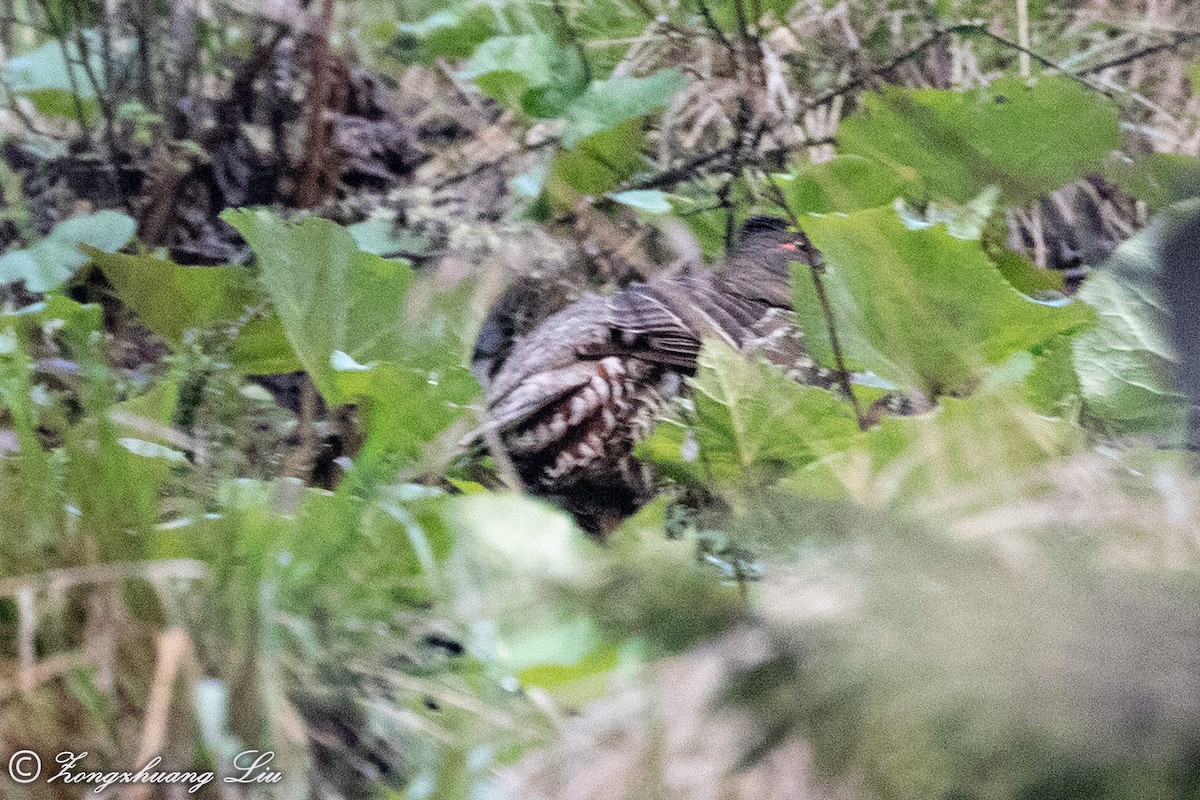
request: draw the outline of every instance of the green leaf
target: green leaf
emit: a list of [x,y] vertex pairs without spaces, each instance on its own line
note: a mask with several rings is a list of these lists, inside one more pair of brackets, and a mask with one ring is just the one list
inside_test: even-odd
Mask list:
[[292,225],[265,211],[229,211],[222,217],[242,234],[257,257],[262,284],[273,301],[293,350],[328,403],[337,404],[350,400],[341,390],[331,359],[338,350],[363,363],[404,358],[405,329],[412,325],[404,309],[404,298],[414,280],[410,265],[361,252],[346,229],[325,219],[309,218]]
[[1034,367],[1025,382],[1025,396],[1034,407],[1047,414],[1071,418],[1077,408],[1081,392],[1081,386],[1073,361],[1073,342],[1068,336],[1058,336],[1042,348],[1035,360]]
[[615,193],[611,195],[611,199],[618,203],[649,213],[659,214],[672,212],[673,207],[665,193],[655,190],[629,190]]
[[1145,202],[1150,212],[1156,212],[1175,202],[1200,195],[1200,157],[1164,153],[1154,153],[1133,161],[1123,161],[1109,166],[1104,174],[1124,191]]
[[[731,36],[737,35],[740,14],[746,14],[749,25],[760,21],[753,18],[752,9],[757,9],[765,15],[770,14],[776,22],[785,20],[788,11],[796,5],[795,0],[762,0],[752,5],[735,0],[706,0],[709,12],[717,26]],[[690,10],[696,7],[694,3],[687,3],[683,5]]]
[[572,207],[581,196],[600,196],[633,175],[642,164],[641,151],[645,136],[639,120],[629,120],[613,128],[595,134],[580,142],[572,149],[557,153],[545,182],[545,191],[552,203],[564,207]]
[[114,252],[130,241],[136,232],[136,222],[127,215],[112,211],[101,211],[92,214],[70,218],[56,225],[49,236],[27,249],[10,251],[0,257],[0,284],[23,280],[27,289],[34,292],[45,292],[58,287],[91,259],[79,249],[82,244],[103,252]]
[[569,149],[595,135],[614,128],[622,123],[642,118],[651,112],[668,104],[673,96],[686,85],[686,80],[677,68],[660,71],[646,78],[620,77],[594,82],[566,111],[566,127],[562,135],[563,145]]
[[487,3],[471,1],[457,4],[451,8],[437,11],[417,22],[400,22],[395,25],[396,45],[405,60],[430,62],[437,58],[456,59],[468,56],[480,44],[493,35],[495,16]]
[[168,260],[146,255],[107,254],[96,252],[92,258],[114,288],[118,297],[137,314],[143,324],[175,347],[180,346],[185,331],[203,327],[215,321],[232,321],[243,315],[247,307],[254,304],[259,296],[252,271],[244,267],[182,267]]
[[896,508],[961,486],[980,486],[1000,494],[1026,480],[1030,469],[1083,447],[1081,429],[1060,419],[1050,419],[1024,402],[1021,387],[1004,386],[963,399],[944,397],[932,411],[916,416],[888,416],[865,433],[859,434],[838,452],[807,466],[779,483],[780,487],[804,496],[853,501],[870,506],[893,504]]
[[944,225],[948,233],[956,238],[974,240],[980,239],[986,226],[996,207],[999,191],[996,186],[989,186],[976,198],[965,204],[944,205],[931,202],[920,212],[902,201],[897,202],[897,210],[906,226],[915,230],[925,229],[936,225]]
[[274,302],[285,335],[324,398],[330,405],[361,401],[367,439],[345,485],[348,491],[368,491],[402,463],[424,455],[426,446],[465,411],[465,404],[478,394],[478,384],[462,364],[466,333],[473,328],[464,291],[436,292],[430,283],[416,283],[411,266],[359,251],[347,230],[327,220],[312,217],[292,224],[264,211],[227,211],[222,217],[240,231],[257,256],[261,282]]
[[303,367],[287,337],[278,314],[273,308],[267,316],[252,318],[240,327],[231,345],[230,356],[232,364],[245,374],[252,375],[279,374],[300,371]]
[[[1187,401],[1174,383],[1178,358],[1167,334],[1168,310],[1150,272],[1139,279],[1105,270],[1092,273],[1077,296],[1096,310],[1099,320],[1095,328],[1080,335],[1074,343],[1074,364],[1089,415],[1099,419],[1116,432],[1126,433],[1177,429],[1182,423]],[[1157,268],[1142,259],[1158,257],[1144,248],[1156,244],[1158,232],[1150,230],[1120,245],[1113,259],[1131,264],[1138,263]]]
[[[825,258],[824,281],[842,350],[851,369],[872,371],[904,389],[919,389],[930,398],[967,389],[987,365],[1000,364],[1015,352],[1046,342],[1059,333],[1080,329],[1092,321],[1091,309],[1079,302],[1039,303],[1013,289],[986,257],[979,242],[955,238],[941,225],[921,230],[908,229],[892,208],[882,208],[849,214],[802,218],[801,225]],[[835,365],[826,322],[807,267],[796,267],[793,280],[797,313],[813,356],[827,366]]]
[[1020,254],[1008,249],[993,255],[996,267],[1009,283],[1020,292],[1031,297],[1038,297],[1048,294],[1062,295],[1065,290],[1065,280],[1062,272],[1058,270],[1041,268]]
[[792,215],[798,216],[808,213],[849,212],[891,204],[895,198],[905,195],[908,185],[900,174],[879,162],[856,155],[840,155],[825,163],[806,166],[787,174],[772,176],[783,194]]
[[[149,255],[106,254],[92,250],[93,259],[114,288],[119,298],[136,313],[143,324],[177,350],[182,346],[185,332],[221,322],[234,322],[245,315],[248,308],[260,304],[262,297],[251,270],[240,266],[186,267]],[[298,370],[300,365],[284,334],[278,316],[273,312],[265,318],[254,318],[242,326],[233,340],[231,354],[234,365],[247,374],[268,374]]]
[[984,88],[966,91],[887,88],[881,93],[864,96],[864,110],[844,120],[837,135],[842,151],[871,158],[892,169],[905,180],[921,181],[933,198],[962,203],[980,194],[989,184],[1000,187],[1004,204],[1025,204],[1097,168],[1120,142],[1117,108],[1097,94],[1064,77],[1042,77],[1030,87],[1017,79],[1001,79]]
[[347,369],[344,362],[335,374],[338,397],[358,400],[364,407],[360,413],[367,438],[355,469],[370,470],[390,458],[408,460],[417,458],[426,444],[464,415],[468,403],[478,395],[479,385],[466,367],[451,366],[440,372],[385,363],[363,368]]
[[680,428],[667,422],[637,448],[637,455],[664,468],[667,472],[719,487],[749,489],[794,470],[840,447],[859,430],[851,407],[820,388],[799,385],[772,366],[751,359],[728,346],[707,340],[700,356],[698,373],[692,381],[695,422],[691,437],[680,435]]
[[485,94],[511,108],[521,108],[535,117],[558,117],[584,91],[585,71],[577,53],[574,49],[561,44],[548,34],[529,34],[517,36],[495,36],[481,43],[462,72],[462,77],[474,81]]

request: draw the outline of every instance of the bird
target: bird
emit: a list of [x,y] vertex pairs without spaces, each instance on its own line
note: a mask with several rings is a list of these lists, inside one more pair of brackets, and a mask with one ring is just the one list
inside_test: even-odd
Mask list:
[[574,515],[584,529],[602,536],[654,496],[651,475],[633,455],[636,444],[648,435],[668,404],[688,391],[685,379],[696,374],[703,339],[713,338],[740,349],[777,338],[780,331],[795,329],[791,315],[790,263],[809,260],[809,242],[782,218],[754,217],[744,222],[720,272],[693,264],[643,282],[633,282],[610,295],[589,294],[550,316],[512,344],[506,358],[498,358],[500,334],[486,325],[477,342],[476,357],[487,377],[486,414],[475,440],[485,442],[499,461],[509,462],[526,491],[550,498]]

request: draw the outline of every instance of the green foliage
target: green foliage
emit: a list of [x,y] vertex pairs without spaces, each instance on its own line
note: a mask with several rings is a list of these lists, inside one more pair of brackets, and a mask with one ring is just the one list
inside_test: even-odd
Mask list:
[[1168,153],[1154,153],[1133,161],[1123,161],[1110,165],[1105,172],[1106,176],[1131,195],[1145,202],[1150,212],[1158,212],[1173,203],[1200,195],[1200,158]]
[[[1138,565],[1104,558],[1104,540],[1086,527],[1069,528],[1056,524],[1023,531],[1018,505],[1010,529],[996,516],[962,537],[935,532],[903,515],[843,510],[840,537],[776,569],[764,583],[762,602],[777,643],[777,656],[741,673],[730,692],[731,699],[752,708],[765,734],[755,754],[794,733],[802,733],[814,746],[818,767],[823,773],[858,778],[870,796],[901,798],[960,797],[1097,797],[1130,798],[1178,796],[1169,787],[1186,787],[1198,716],[1186,687],[1194,682],[1197,623],[1192,604],[1178,602],[1200,592],[1193,570],[1178,571],[1154,555],[1155,545],[1142,538]],[[773,514],[754,517],[753,525],[773,527],[776,538],[801,534],[790,522],[812,514],[781,499]],[[1143,711],[1152,708],[1160,724],[1142,731]]]
[[1185,413],[1185,399],[1175,384],[1174,372],[1178,359],[1167,333],[1168,313],[1156,282],[1159,249],[1166,220],[1160,219],[1156,224],[1119,247],[1106,270],[1094,273],[1079,292],[1080,299],[1094,307],[1100,320],[1094,329],[1079,336],[1074,343],[1074,364],[1088,412],[1117,432],[1179,430]]
[[440,371],[461,370],[462,320],[448,318],[445,309],[416,307],[408,295],[414,284],[413,270],[407,262],[387,260],[360,250],[348,231],[327,220],[310,218],[292,225],[267,212],[229,211],[224,218],[245,237],[258,258],[260,280],[274,304],[288,340],[325,399],[331,403],[347,402],[354,396],[344,391],[333,358],[342,352],[361,365],[383,360],[405,367],[424,370],[427,378]]
[[[0,571],[38,586],[37,638],[0,594],[0,656],[31,640],[40,658],[112,646],[129,681],[110,694],[81,669],[36,691],[73,693],[107,732],[147,715],[154,638],[182,637],[195,659],[173,679],[169,750],[217,761],[252,745],[276,750],[286,773],[280,796],[320,795],[305,770],[326,761],[376,768],[369,756],[319,751],[345,731],[360,745],[383,740],[404,764],[394,787],[377,771],[339,796],[469,797],[498,796],[497,770],[566,735],[592,703],[644,680],[649,661],[713,651],[727,632],[762,634],[771,646],[728,654],[744,670],[730,692],[758,738],[747,763],[794,734],[808,737],[821,772],[857,778],[865,794],[882,798],[1165,797],[1194,778],[1196,644],[1193,482],[1176,468],[1180,453],[1117,452],[1120,477],[1067,460],[1110,435],[1156,433],[1180,423],[1183,409],[1153,278],[1163,223],[1133,239],[1069,301],[1061,280],[1002,247],[1000,213],[1102,168],[1154,211],[1196,193],[1195,159],[1157,154],[1122,164],[1116,105],[1067,77],[1003,78],[967,91],[889,89],[848,100],[832,160],[763,179],[739,160],[793,139],[770,126],[755,132],[729,101],[758,66],[783,82],[787,102],[840,86],[845,64],[820,65],[821,36],[773,61],[780,18],[811,19],[790,0],[687,2],[407,2],[344,8],[369,22],[335,40],[447,69],[490,124],[518,140],[536,124],[540,150],[520,152],[511,187],[526,202],[499,209],[500,228],[526,212],[569,224],[580,207],[605,196],[645,223],[689,226],[707,258],[717,257],[739,222],[781,200],[824,258],[817,268],[865,419],[826,371],[819,389],[721,344],[706,341],[688,399],[636,451],[673,487],[598,544],[550,504],[496,490],[492,464],[460,445],[480,390],[465,366],[477,321],[470,284],[447,290],[394,255],[437,255],[439,233],[414,234],[378,217],[351,227],[259,210],[223,214],[251,246],[255,267],[183,267],[153,255],[114,254],[133,238],[134,220],[110,211],[66,221],[41,242],[0,256],[0,282],[20,279],[44,301],[0,316],[0,528]],[[74,46],[50,42],[8,63],[11,88],[43,112],[91,120],[99,103]],[[100,311],[57,292],[91,259],[139,320],[172,348],[164,363],[110,371]],[[723,148],[704,168],[730,171],[661,190],[636,190],[654,147],[676,159],[693,123],[697,153]],[[332,410],[303,425],[245,374],[305,370]],[[286,447],[331,443],[348,431],[334,492],[281,476]],[[807,265],[792,274],[798,318],[818,367],[834,368],[830,327]],[[861,41],[864,63],[885,64],[897,44],[932,20],[896,9]],[[112,101],[125,143],[147,146],[161,120],[145,104]],[[1,175],[11,231],[26,236],[34,219],[14,169]],[[651,731],[655,770],[676,751],[673,731]],[[987,3],[938,3],[942,17],[982,15]],[[84,577],[68,593],[54,570],[79,567]],[[988,79],[1008,64],[971,49]],[[853,28],[863,8],[842,4],[840,23]],[[100,55],[94,30],[82,32],[90,60]],[[253,39],[237,30],[228,49],[247,51]],[[1033,2],[1036,43],[1046,10]],[[96,24],[81,6],[69,25]],[[687,686],[667,686],[668,711]],[[476,221],[453,219],[451,239]],[[679,111],[656,131],[656,111]]]
[[780,188],[789,209],[796,214],[840,212],[847,213],[890,204],[896,198],[906,194],[907,185],[901,174],[882,163],[857,155],[840,155],[825,163],[801,167],[789,174],[773,176]]
[[494,36],[481,43],[463,71],[463,77],[472,80],[485,94],[510,107],[521,108],[535,117],[558,117],[584,91],[586,71],[575,50],[559,43],[549,34],[530,34],[517,36]]
[[[246,316],[248,309],[261,304],[261,293],[254,281],[251,271],[243,267],[182,267],[167,260],[147,255],[106,254],[92,250],[90,254],[123,302],[135,311],[144,325],[167,341],[176,351],[182,346],[186,332],[221,323],[231,324]],[[283,332],[278,315],[271,314],[245,322],[230,345],[233,363],[248,374],[265,374],[298,370],[300,366]]]
[[905,181],[919,181],[932,198],[964,203],[991,185],[1000,187],[1005,204],[1024,204],[1073,180],[1086,171],[1097,170],[1120,143],[1116,109],[1093,92],[1064,77],[1042,77],[1031,86],[1011,77],[971,91],[885,89],[882,93],[864,96],[865,110],[844,120],[837,136],[843,152],[872,158],[896,171]]
[[[915,230],[908,228],[891,208],[881,208],[844,215],[809,216],[801,222],[827,264],[822,273],[843,350],[851,368],[869,370],[906,389],[918,389],[930,397],[967,390],[988,365],[999,364],[1014,353],[1044,343],[1057,334],[1080,329],[1092,321],[1090,309],[1078,302],[1039,303],[1015,291],[988,260],[979,242],[957,238],[941,225]],[[796,267],[793,278],[797,312],[813,354],[825,365],[834,365],[827,328],[807,267]]]
[[1067,422],[1049,418],[1027,405],[1013,388],[979,394],[967,400],[943,398],[936,409],[923,415],[887,418],[824,459],[807,466],[782,482],[783,486],[799,494],[873,505],[888,503],[901,506],[947,488],[974,486],[986,475],[988,489],[1003,493],[1006,487],[1018,483],[1033,469],[1081,449],[1080,429]]
[[729,347],[711,340],[706,342],[700,357],[698,374],[691,382],[694,392],[694,425],[687,436],[682,427],[666,423],[639,447],[639,455],[659,465],[669,474],[714,488],[750,491],[842,447],[859,430],[850,406],[819,388],[802,386],[771,366],[751,360]]
[[26,55],[7,58],[7,86],[15,92],[27,96],[42,113],[78,120],[80,108],[84,113],[84,121],[95,115],[97,91],[105,87],[95,84],[89,74],[100,79],[105,73],[101,55],[103,51],[100,33],[94,30],[86,30],[79,33],[86,47],[87,61],[86,65],[79,45],[74,36],[65,37],[62,41],[49,41]]
[[616,77],[594,83],[566,109],[566,127],[562,135],[563,145],[569,149],[597,134],[615,128],[626,121],[638,119],[668,104],[673,96],[684,87],[685,81],[678,69],[667,69],[644,78]]
[[545,193],[554,204],[568,208],[582,196],[599,196],[612,189],[634,174],[643,163],[640,152],[645,136],[640,120],[628,120],[612,128],[592,135],[576,144],[572,149],[561,152],[554,159],[545,183]]
[[113,211],[101,211],[92,214],[71,218],[56,225],[48,236],[27,249],[11,250],[0,256],[0,283],[23,281],[29,291],[44,292],[57,288],[74,275],[79,268],[87,264],[91,258],[80,250],[81,245],[105,252],[115,252],[131,240],[136,231],[136,223],[130,216]]
[[[428,284],[416,280],[409,262],[389,260],[361,251],[348,231],[331,222],[313,217],[292,225],[267,212],[231,211],[224,216],[247,240],[258,259],[261,283],[272,300],[287,340],[326,401],[331,404],[362,402],[361,416],[367,438],[345,490],[369,493],[389,472],[426,454],[426,448],[464,414],[467,403],[478,394],[478,384],[463,364],[466,331],[474,327],[463,291],[437,295]],[[262,352],[256,343],[270,341],[261,328],[255,331],[253,354]]]
[[494,33],[495,15],[485,2],[470,1],[455,4],[452,8],[439,10],[416,22],[399,22],[395,24],[397,47],[407,60],[433,61],[436,57],[459,58],[467,56]]

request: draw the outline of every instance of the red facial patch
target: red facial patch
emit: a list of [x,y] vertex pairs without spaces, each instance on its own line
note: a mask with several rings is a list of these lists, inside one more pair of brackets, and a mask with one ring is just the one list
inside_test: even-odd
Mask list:
[[790,251],[794,251],[798,250],[798,244],[789,242],[784,244],[780,245],[780,248],[786,250]]

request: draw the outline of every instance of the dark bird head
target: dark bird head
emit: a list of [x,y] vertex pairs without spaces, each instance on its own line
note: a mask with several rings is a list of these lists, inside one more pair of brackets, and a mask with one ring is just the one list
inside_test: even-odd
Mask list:
[[747,220],[740,229],[737,242],[727,256],[721,278],[731,292],[749,298],[764,301],[774,306],[790,307],[792,300],[790,285],[790,264],[795,261],[808,262],[809,245],[803,234],[791,229],[787,221],[778,217],[756,216]]

